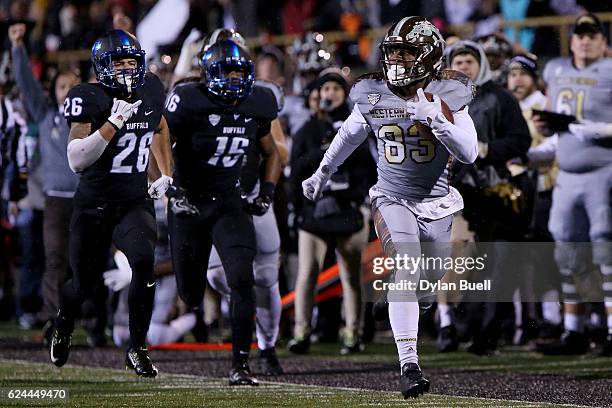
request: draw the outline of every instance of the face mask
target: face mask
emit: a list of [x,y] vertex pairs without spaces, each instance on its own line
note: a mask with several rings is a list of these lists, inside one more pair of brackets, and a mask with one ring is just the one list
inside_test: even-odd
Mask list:
[[131,93],[132,89],[132,85],[133,79],[132,75],[127,75],[119,74],[117,77],[117,82],[121,84],[126,86],[128,93]]
[[390,82],[391,81],[397,81],[403,79],[403,77],[406,71],[405,67],[401,65],[390,65],[387,71],[387,76]]

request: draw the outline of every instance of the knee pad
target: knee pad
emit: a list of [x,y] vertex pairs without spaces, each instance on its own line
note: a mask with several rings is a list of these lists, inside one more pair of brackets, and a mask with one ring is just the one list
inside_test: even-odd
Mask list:
[[254,285],[263,288],[268,288],[274,285],[278,282],[279,264],[279,251],[275,251],[270,253],[258,253],[255,258],[254,263]]
[[232,290],[251,289],[254,285],[254,281],[253,266],[251,262],[237,261],[229,263],[225,270],[228,287]]

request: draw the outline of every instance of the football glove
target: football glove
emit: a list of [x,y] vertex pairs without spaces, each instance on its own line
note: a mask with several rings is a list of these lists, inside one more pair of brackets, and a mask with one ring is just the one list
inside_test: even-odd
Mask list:
[[571,133],[581,141],[591,140],[595,140],[604,138],[612,136],[612,124],[603,122],[595,122],[587,120],[584,120],[579,123],[575,123],[569,124],[568,128]]
[[131,116],[136,112],[138,107],[142,102],[142,100],[139,100],[133,103],[131,103],[115,98],[114,97],[113,105],[111,109],[111,114],[107,120],[117,129],[121,129],[123,127],[124,123],[128,121]]
[[198,208],[190,203],[185,195],[184,190],[171,185],[166,193],[169,199],[168,204],[170,209],[173,214],[180,218],[187,218],[197,216],[200,214]]
[[302,182],[303,193],[305,197],[312,201],[317,200],[320,196],[323,189],[327,182],[330,178],[332,174],[331,170],[328,165],[323,165],[309,178]]
[[275,187],[273,183],[269,182],[263,182],[260,186],[259,194],[252,203],[248,203],[245,208],[247,212],[253,215],[258,216],[263,216],[269,209],[273,201],[274,191]]
[[106,286],[116,292],[121,290],[130,284],[132,277],[132,271],[127,258],[123,252],[119,251],[114,253],[114,258],[117,269],[109,270],[103,273],[104,283]]
[[442,110],[440,98],[436,95],[433,96],[433,101],[428,101],[421,87],[417,91],[418,101],[410,101],[406,103],[406,108],[407,112],[410,116],[410,119],[414,121],[418,121],[429,126]]
[[316,202],[313,215],[315,219],[319,219],[336,214],[340,212],[340,208],[335,198],[331,196],[327,196],[322,198]]
[[162,197],[166,192],[174,180],[170,177],[165,175],[161,175],[161,177],[154,181],[150,186],[148,190],[148,194],[154,199],[158,199]]

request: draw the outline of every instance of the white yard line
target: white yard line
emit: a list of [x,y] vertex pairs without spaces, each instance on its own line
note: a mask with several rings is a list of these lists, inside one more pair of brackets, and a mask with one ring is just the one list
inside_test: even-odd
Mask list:
[[[582,408],[594,408],[591,406],[568,404],[563,404],[547,402],[540,402],[521,400],[476,397],[430,393],[429,395],[440,397],[447,397],[463,399],[475,399],[484,401],[499,402],[521,403],[527,406],[533,406],[533,404],[543,405],[552,405],[561,407]],[[268,385],[283,386],[289,385],[299,388],[311,388],[350,391],[364,391],[378,393],[389,393],[389,391],[376,390],[359,388],[329,386],[283,382],[260,380],[260,384]],[[200,376],[191,374],[169,373],[161,373],[159,378],[180,378],[196,380],[216,380],[223,381],[223,378],[214,377]],[[5,363],[25,365],[37,365],[49,367],[49,363],[33,362],[24,360],[0,358],[0,363]],[[72,364],[68,364],[64,367],[73,368],[113,371],[120,373],[124,373],[127,371],[121,369],[89,366]],[[230,389],[230,385],[224,386]]]

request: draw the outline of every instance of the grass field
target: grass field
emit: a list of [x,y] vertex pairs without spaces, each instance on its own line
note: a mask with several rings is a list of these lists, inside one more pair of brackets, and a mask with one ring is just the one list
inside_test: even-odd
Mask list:
[[[226,376],[229,353],[172,352],[154,351],[153,356],[159,363],[161,374],[156,380],[140,379],[121,369],[122,352],[114,348],[94,349],[76,347],[68,366],[58,369],[47,363],[45,352],[34,344],[38,331],[21,331],[11,324],[1,323],[0,332],[0,406],[141,407],[293,407],[413,406],[418,407],[502,407],[609,406],[606,391],[612,396],[612,359],[597,357],[591,354],[578,357],[545,357],[521,347],[505,347],[499,354],[482,358],[462,351],[448,354],[437,353],[432,344],[424,343],[419,348],[421,364],[434,380],[434,392],[418,399],[405,401],[396,390],[396,356],[393,344],[370,344],[364,353],[345,357],[338,357],[338,346],[334,344],[314,344],[309,356],[293,356],[280,347],[279,354],[289,373],[278,380],[284,382],[265,381],[265,377],[259,377],[262,386],[254,388],[227,387]],[[67,389],[67,401],[8,400],[5,395],[9,389]],[[558,379],[567,380],[566,391],[575,398],[558,397],[553,386]],[[85,341],[83,334],[77,331],[73,343],[83,345]],[[591,385],[599,395],[598,399],[589,399]],[[505,389],[505,393],[488,392],[487,387]],[[558,405],[539,401],[573,402]],[[329,386],[337,377],[341,386]],[[525,395],[516,390],[527,389]],[[500,395],[504,398],[486,398]]]
[[[40,401],[20,401],[4,399],[0,401],[1,406],[40,406],[59,405],[81,407],[292,407],[324,406],[329,407],[364,406],[406,406],[408,402],[395,393],[376,391],[263,382],[258,388],[244,388],[228,387],[225,379],[216,379],[187,375],[161,374],[156,380],[143,380],[120,370],[68,366],[59,370],[47,364],[9,361],[0,361],[0,382],[3,389],[43,388],[50,389],[62,388],[68,390],[68,398],[66,402]],[[515,407],[546,407],[559,405],[478,398],[467,398],[430,394],[417,400],[410,400],[408,405],[416,407],[490,407],[494,406]]]

